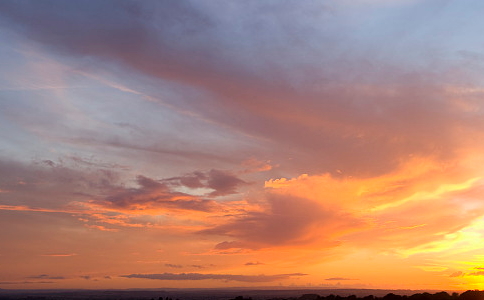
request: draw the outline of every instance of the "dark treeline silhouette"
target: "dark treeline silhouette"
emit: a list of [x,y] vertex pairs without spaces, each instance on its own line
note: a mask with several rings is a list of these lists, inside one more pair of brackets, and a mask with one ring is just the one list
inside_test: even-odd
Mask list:
[[[194,291],[184,295],[181,291],[170,291],[171,296],[166,297],[167,292],[161,292],[166,295],[160,298],[160,292],[154,291],[72,291],[68,292],[64,291],[52,291],[48,292],[36,291],[24,291],[18,290],[16,291],[0,290],[0,300],[228,300],[226,299],[235,300],[304,300],[484,300],[484,291],[475,290],[471,290],[461,293],[455,293],[439,292],[433,293],[424,292],[411,295],[398,295],[391,292],[385,295],[381,293],[377,296],[360,293],[359,295],[341,296],[333,294],[325,296],[321,296],[315,293],[308,293],[301,296],[293,296],[288,297],[263,295],[262,291],[248,291],[249,297],[239,296],[233,297],[239,292],[219,290],[217,294],[212,291]],[[293,295],[295,291],[286,291]]]
[[[371,295],[366,296],[362,297],[358,297],[355,295],[345,296],[345,297],[332,294],[325,296],[321,296],[317,294],[305,294],[298,298],[274,298],[268,300],[484,300],[484,291],[474,290],[469,290],[460,294],[455,292],[451,294],[444,291],[432,294],[427,292],[419,293],[414,294],[409,296],[405,295],[397,295],[393,293],[389,293],[382,297],[378,297]],[[252,300],[252,298],[244,298],[242,295],[230,300]]]

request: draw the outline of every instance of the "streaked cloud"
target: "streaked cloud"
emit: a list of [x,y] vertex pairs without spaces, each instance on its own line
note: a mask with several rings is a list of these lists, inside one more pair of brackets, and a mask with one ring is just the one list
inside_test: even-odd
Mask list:
[[164,273],[162,274],[139,274],[121,275],[121,277],[132,278],[148,279],[163,280],[206,280],[210,279],[230,281],[251,282],[271,282],[275,281],[282,280],[293,277],[299,277],[307,275],[302,273],[281,274],[271,275],[245,275],[223,274],[213,274],[191,273],[181,273],[177,274],[173,273]]
[[26,277],[29,279],[55,279],[57,280],[66,279],[65,277],[61,276],[51,276],[46,274],[43,274],[39,275]]
[[40,256],[55,257],[69,257],[79,255],[75,253],[57,253],[55,254],[43,254]]

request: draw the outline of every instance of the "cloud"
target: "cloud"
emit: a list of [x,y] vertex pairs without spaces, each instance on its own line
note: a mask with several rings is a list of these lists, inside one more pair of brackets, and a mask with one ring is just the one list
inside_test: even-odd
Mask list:
[[[480,106],[459,82],[445,71],[453,69],[445,60],[436,61],[437,70],[428,70],[425,63],[415,65],[396,59],[391,48],[379,47],[379,42],[396,38],[403,25],[392,21],[387,32],[372,39],[359,39],[355,34],[366,34],[375,30],[370,24],[361,27],[358,21],[346,23],[350,16],[359,20],[350,7],[340,4],[324,4],[306,3],[302,6],[292,2],[278,5],[277,10],[263,9],[275,4],[238,3],[235,10],[228,4],[204,4],[188,2],[174,4],[147,2],[114,5],[110,1],[91,5],[66,3],[53,1],[46,5],[34,2],[2,3],[2,13],[9,26],[39,42],[75,57],[87,56],[110,61],[158,79],[172,81],[211,93],[214,97],[202,98],[189,105],[173,101],[173,105],[193,111],[209,119],[250,135],[273,142],[278,149],[277,160],[296,152],[292,159],[295,165],[302,165],[313,172],[334,172],[337,168],[353,175],[381,174],[392,170],[402,157],[431,153],[444,159],[455,156],[455,150],[469,144],[465,137],[454,135],[456,128],[483,128],[476,111],[462,108]],[[421,60],[425,58],[409,36],[399,42]],[[424,7],[422,15],[434,13],[422,4],[415,3],[415,9]],[[355,50],[360,48],[378,53],[370,57]],[[447,40],[435,38],[432,45],[436,48]],[[369,6],[364,12],[374,14],[377,6]],[[240,19],[240,27],[230,23],[232,19]],[[235,40],[247,40],[242,48]],[[411,9],[401,12],[415,17]],[[324,158],[315,159],[324,148]],[[261,28],[258,22],[271,19]],[[329,23],[336,32],[327,32]],[[458,87],[449,91],[450,83]],[[380,157],[377,161],[365,158]]]
[[237,187],[248,184],[229,172],[220,170],[213,169],[207,172],[196,171],[192,173],[180,177],[176,177],[165,179],[164,181],[170,184],[177,184],[191,189],[200,188],[206,188],[214,190],[208,194],[213,197],[228,195],[237,193]]
[[161,274],[139,274],[121,275],[121,277],[130,278],[152,279],[159,280],[205,280],[209,279],[229,281],[250,282],[270,282],[288,279],[294,277],[299,277],[307,275],[302,273],[281,274],[271,275],[244,275],[222,274],[212,274],[190,273],[181,273],[177,274],[173,273],[165,273]]
[[355,280],[359,280],[357,279],[348,278],[340,277],[334,277],[330,278],[327,278],[324,280],[329,281],[340,281]]
[[173,268],[183,268],[183,265],[171,264],[165,264],[166,267]]
[[[89,215],[91,211],[74,204],[78,202],[86,202],[92,197],[115,188],[118,183],[117,173],[109,168],[76,168],[67,161],[55,163],[51,161],[36,161],[25,163],[6,159],[2,157],[0,161],[0,188],[8,190],[9,197],[1,197],[0,210],[51,213],[58,213],[66,215]],[[33,203],[31,199],[37,199]]]
[[66,279],[65,277],[61,276],[50,276],[46,274],[41,274],[41,275],[26,277],[29,279]]
[[[71,218],[71,226],[95,236],[120,235],[140,227],[168,229],[156,231],[159,235],[195,232],[211,239],[192,247],[214,247],[218,253],[239,253],[237,249],[290,248],[304,247],[308,252],[354,251],[361,248],[411,257],[415,254],[450,252],[456,244],[467,250],[471,240],[462,241],[482,215],[484,127],[481,79],[482,57],[471,51],[476,48],[475,30],[479,13],[456,3],[439,4],[418,2],[363,5],[359,3],[303,1],[265,2],[246,1],[236,2],[124,2],[106,1],[93,3],[45,0],[0,2],[0,21],[7,34],[1,35],[9,55],[25,59],[10,63],[10,56],[0,57],[12,69],[0,75],[2,96],[0,125],[8,130],[2,141],[16,157],[47,155],[31,165],[0,160],[0,209],[13,213]],[[63,256],[67,248],[41,250],[53,256]],[[198,274],[150,274],[183,279]],[[51,158],[65,153],[63,162]],[[74,150],[87,155],[71,155]],[[268,263],[266,257],[254,256]]]
[[350,214],[327,208],[315,201],[305,198],[288,195],[276,194],[267,194],[268,207],[266,211],[258,212],[249,212],[236,218],[232,221],[201,231],[200,234],[209,235],[222,235],[237,239],[236,241],[226,241],[218,244],[215,249],[246,248],[255,249],[269,247],[290,245],[295,246],[321,242],[328,247],[333,247],[338,244],[337,237],[343,232],[357,228],[362,225],[362,221],[355,218]]
[[[111,232],[115,232],[119,231],[118,229],[108,228],[104,226],[100,225],[93,225],[85,224],[84,226],[91,229],[94,229],[102,231]],[[129,224],[125,224],[125,226],[129,226]]]
[[248,262],[243,265],[249,266],[260,265],[264,265],[264,263],[257,261],[255,262]]
[[479,272],[474,272],[468,273],[465,275],[470,276],[484,276],[484,271],[477,271]]
[[55,283],[57,282],[51,281],[0,281],[0,284],[10,285],[11,284],[50,284]]
[[459,277],[464,275],[465,274],[461,271],[457,271],[449,275],[451,277]]
[[[65,215],[58,217],[80,220],[84,227],[107,232],[118,232],[120,227],[147,227],[160,226],[159,222],[152,221],[137,216],[185,211],[187,213],[173,215],[168,226],[174,231],[179,224],[178,219],[190,219],[201,218],[206,220],[206,214],[216,215],[223,205],[225,213],[229,213],[231,208],[222,203],[196,195],[175,191],[180,186],[177,182],[173,185],[173,180],[157,180],[141,175],[136,176],[137,186],[133,187],[126,186],[121,178],[121,172],[126,170],[116,165],[90,159],[88,163],[69,157],[64,159],[60,158],[58,162],[48,161],[35,161],[31,163],[23,163],[0,158],[0,188],[9,196],[0,198],[0,210],[6,210],[22,212],[55,213]],[[227,185],[222,184],[217,193],[229,192],[233,186],[229,182],[228,189],[223,190]],[[228,172],[220,172],[222,177],[233,178]],[[216,180],[217,176],[209,176],[209,180]],[[206,174],[220,173],[217,171],[211,171]],[[35,198],[35,202],[30,201]]]
[[58,253],[54,254],[43,254],[40,256],[55,257],[70,257],[78,255],[79,254],[73,253]]
[[247,173],[260,172],[270,171],[273,167],[270,163],[270,161],[260,161],[254,158],[253,158],[243,161],[242,166],[246,168],[243,171],[243,173]]
[[201,265],[190,265],[190,267],[201,269],[205,268],[205,266]]
[[210,170],[208,174],[207,187],[214,189],[215,191],[210,194],[214,196],[219,196],[236,193],[236,187],[242,184],[245,184],[245,182],[238,178],[226,172],[218,170]]
[[137,177],[138,188],[121,188],[113,190],[111,195],[101,200],[92,201],[91,203],[111,209],[125,211],[145,211],[156,209],[179,210],[190,210],[206,212],[213,210],[217,206],[215,202],[211,200],[202,199],[185,193],[172,191],[168,185],[141,175]]

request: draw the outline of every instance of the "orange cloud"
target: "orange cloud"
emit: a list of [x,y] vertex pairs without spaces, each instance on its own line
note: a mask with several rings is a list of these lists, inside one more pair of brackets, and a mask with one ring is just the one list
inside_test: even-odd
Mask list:
[[75,253],[68,253],[64,254],[60,253],[62,254],[43,254],[40,256],[55,257],[69,257],[79,255]]

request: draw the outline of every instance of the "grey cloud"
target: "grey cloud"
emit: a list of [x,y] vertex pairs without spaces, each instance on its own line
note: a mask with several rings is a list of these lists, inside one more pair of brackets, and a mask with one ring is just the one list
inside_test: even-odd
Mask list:
[[[354,218],[353,216],[344,214],[325,207],[316,202],[305,198],[282,195],[268,195],[267,199],[269,204],[268,210],[264,212],[249,212],[245,215],[241,216],[233,221],[208,229],[199,232],[200,234],[219,235],[230,237],[237,240],[219,243],[215,248],[221,250],[235,248],[261,248],[291,244],[292,245],[305,244],[321,240],[325,240],[328,246],[334,246],[334,236],[338,236],[340,230],[344,231],[350,228],[355,228],[361,224],[360,220]],[[318,233],[313,232],[315,228],[319,228]],[[308,231],[309,227],[313,229],[312,231]]]
[[236,193],[236,188],[242,184],[246,184],[244,181],[226,172],[218,170],[212,170],[208,171],[208,177],[207,186],[215,190],[212,194],[214,196],[219,196],[228,194],[232,194]]
[[203,211],[210,211],[216,207],[216,203],[211,200],[201,199],[184,193],[172,191],[165,183],[143,176],[138,176],[137,179],[139,186],[138,188],[121,188],[112,191],[112,194],[104,199],[95,201],[95,203],[108,207],[123,209],[137,209],[149,208],[161,207],[171,209],[175,209]]
[[61,276],[51,276],[46,274],[42,274],[40,275],[27,277],[27,278],[32,279],[66,279],[65,277]]
[[60,212],[69,215],[83,215],[89,219],[89,212],[83,213],[85,208],[78,205],[84,203],[90,205],[94,204],[103,209],[126,211],[159,208],[176,211],[182,210],[211,211],[218,206],[216,202],[187,194],[173,191],[163,182],[141,175],[137,177],[138,188],[127,188],[121,184],[116,166],[112,169],[105,166],[111,166],[100,162],[84,167],[77,165],[71,165],[71,159],[59,160],[59,162],[47,161],[28,163],[21,163],[0,158],[0,191],[0,204],[15,210],[30,209],[31,211]]
[[7,285],[14,284],[48,284],[57,283],[53,281],[0,281],[0,284],[9,284]]
[[203,181],[207,180],[207,176],[206,174],[202,172],[197,171],[190,174],[182,177],[172,178],[175,180],[179,180],[181,185],[185,186],[189,188],[198,188],[207,187],[205,186],[207,185],[202,182]]
[[329,281],[339,281],[354,280],[359,280],[357,279],[348,278],[342,277],[334,277],[330,278],[327,278],[324,280]]
[[76,200],[81,201],[88,199],[91,196],[113,188],[118,184],[117,172],[107,169],[93,169],[79,168],[75,169],[67,163],[58,162],[54,163],[50,161],[44,162],[23,163],[2,158],[0,158],[0,189],[8,192],[8,197],[4,194],[0,194],[0,198],[3,204],[10,205],[33,205],[32,198],[36,199],[36,205],[45,208],[56,208],[63,207],[70,201]]
[[[357,16],[351,8],[345,10],[336,3],[328,4],[306,1],[303,6],[297,1],[263,3],[247,1],[232,3],[220,2],[202,3],[195,1],[158,2],[154,1],[128,2],[5,1],[0,3],[0,10],[7,24],[50,48],[81,58],[87,56],[118,63],[158,79],[171,81],[212,93],[213,97],[200,97],[195,101],[175,101],[169,104],[194,111],[219,123],[275,144],[278,150],[267,154],[290,166],[321,173],[342,168],[347,174],[364,176],[391,171],[404,156],[423,155],[451,159],[464,141],[455,135],[455,127],[480,132],[484,126],[480,113],[455,109],[454,96],[443,86],[463,83],[461,73],[453,78],[455,66],[448,64],[452,59],[433,60],[410,35],[402,37],[395,33],[424,27],[432,32],[432,26],[417,22],[410,27],[389,19],[360,27],[347,20]],[[421,20],[453,8],[434,4],[415,3],[401,13],[415,18],[414,9],[423,11],[416,17]],[[428,51],[446,43],[446,39],[433,39]],[[409,54],[418,64],[412,64],[394,52]],[[386,30],[371,38],[361,39],[378,30],[378,26],[385,26]],[[185,178],[185,185],[195,187],[198,183],[196,178]],[[461,95],[478,108],[483,106],[471,96]],[[397,44],[402,48],[380,47],[383,40],[386,45]],[[368,7],[363,15],[373,15],[372,7]],[[428,18],[440,25],[439,18]],[[458,30],[453,32],[454,38],[460,34]],[[218,186],[218,179],[212,186]]]
[[202,269],[206,267],[202,265],[201,265],[190,265],[190,266],[195,268]]
[[122,275],[119,277],[132,278],[152,279],[159,280],[205,280],[210,279],[230,281],[251,282],[270,282],[282,280],[287,279],[294,277],[298,277],[308,275],[301,273],[279,274],[273,275],[244,275],[222,274],[212,274],[190,273],[181,273],[177,274],[173,273],[163,273],[161,274],[138,274]]
[[182,265],[174,264],[165,264],[166,267],[175,268],[183,268],[183,267]]
[[215,190],[208,195],[213,197],[222,196],[237,193],[237,188],[248,183],[227,171],[213,169],[207,172],[195,171],[195,172],[178,177],[169,178],[164,181],[170,184],[178,184],[190,188],[207,188]]

